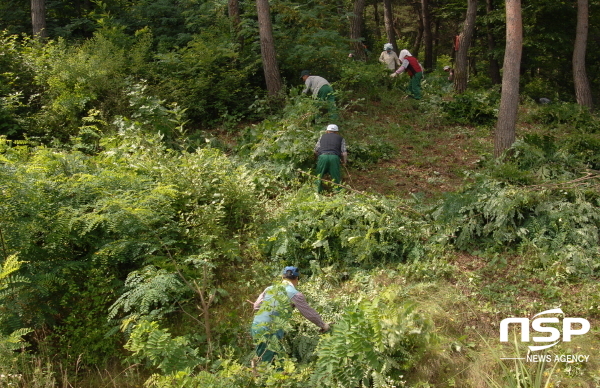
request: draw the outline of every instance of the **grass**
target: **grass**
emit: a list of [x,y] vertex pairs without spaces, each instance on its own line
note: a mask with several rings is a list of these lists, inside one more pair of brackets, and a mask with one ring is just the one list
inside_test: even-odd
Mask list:
[[493,150],[493,138],[491,128],[477,127],[453,126],[445,125],[439,113],[431,112],[426,102],[421,103],[411,100],[401,100],[402,93],[398,91],[391,91],[384,95],[378,104],[373,104],[359,111],[344,112],[344,121],[348,123],[341,125],[342,133],[349,143],[363,139],[367,136],[380,139],[393,145],[396,150],[392,157],[371,166],[366,171],[353,168],[351,153],[348,171],[351,177],[345,181],[356,190],[406,198],[416,194],[430,200],[435,200],[445,192],[454,191],[463,184],[464,171],[477,169],[482,155],[491,154]]

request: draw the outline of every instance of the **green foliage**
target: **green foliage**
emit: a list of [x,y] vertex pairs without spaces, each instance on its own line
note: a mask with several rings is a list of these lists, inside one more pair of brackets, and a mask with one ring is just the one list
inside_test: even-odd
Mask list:
[[170,273],[163,269],[158,269],[153,266],[146,266],[140,270],[130,272],[125,283],[125,290],[118,299],[114,302],[109,311],[108,318],[112,319],[116,317],[120,310],[130,314],[124,319],[138,318],[150,320],[158,320],[165,315],[175,310],[174,302],[178,301],[186,290],[183,285],[177,274]]
[[442,105],[443,110],[450,122],[460,124],[485,125],[490,125],[494,123],[497,117],[500,95],[499,91],[493,90],[477,91],[469,90],[461,94],[456,94],[452,100],[443,102]]
[[385,85],[391,86],[391,81],[389,75],[389,71],[383,67],[380,63],[366,63],[359,61],[348,61],[341,66],[341,79],[336,83],[336,87],[346,91],[354,96],[366,96],[371,100],[380,100],[381,87]]
[[348,387],[362,386],[387,387],[390,381],[401,381],[402,373],[408,370],[417,362],[425,349],[433,339],[432,333],[433,325],[428,319],[417,312],[415,305],[398,303],[393,296],[394,292],[388,288],[388,301],[385,297],[361,301],[346,311],[341,321],[336,323],[332,333],[321,340],[317,350],[318,360],[311,380],[312,386],[335,387],[341,386]]
[[[297,179],[297,169],[307,170],[313,167],[314,161],[314,147],[321,133],[315,129],[315,119],[320,115],[318,102],[309,97],[302,95],[290,96],[287,104],[282,113],[265,120],[259,124],[248,127],[242,135],[236,152],[245,162],[249,162],[253,169],[263,171],[256,175],[258,185],[272,193],[283,184],[287,186],[289,182]],[[324,123],[321,128],[325,127]]]
[[403,207],[397,201],[349,195],[340,195],[332,197],[320,197],[307,189],[298,192],[295,196],[288,199],[286,204],[275,218],[265,237],[265,246],[267,254],[274,260],[284,257],[301,266],[306,267],[310,259],[316,258],[322,263],[370,266],[385,263],[402,261],[409,257],[418,257],[420,253],[419,239],[426,233],[425,224],[418,219],[404,214],[399,210]]
[[271,13],[274,18],[274,39],[278,52],[287,54],[278,56],[281,70],[285,77],[291,80],[298,80],[299,72],[303,69],[308,69],[317,75],[323,76],[331,82],[339,80],[339,69],[341,64],[347,60],[349,41],[345,32],[345,21],[343,16],[338,13],[337,4],[321,0],[307,2],[276,2],[271,5]]
[[565,145],[569,153],[586,165],[586,167],[596,170],[600,170],[600,137],[595,134],[580,134],[582,135],[570,137]]
[[530,98],[535,101],[539,101],[540,98],[545,98],[554,99],[557,95],[555,89],[554,91],[551,84],[546,78],[538,77],[530,80],[523,85],[521,95],[526,96]]
[[199,349],[191,347],[188,339],[182,336],[174,337],[166,330],[159,327],[158,323],[146,320],[142,320],[135,326],[127,343],[124,347],[134,353],[129,357],[135,362],[141,362],[145,361],[154,366],[164,374],[168,375],[180,371],[192,370],[204,360],[199,354]]
[[103,338],[110,328],[106,325],[106,310],[119,298],[123,283],[130,272],[152,265],[157,268],[155,277],[148,270],[145,276],[131,275],[128,285],[133,287],[114,308],[130,314],[151,314],[158,306],[155,301],[165,308],[158,316],[172,310],[172,303],[180,301],[184,292],[172,275],[175,265],[188,277],[197,277],[202,271],[195,263],[195,258],[210,259],[215,271],[240,259],[241,231],[251,231],[260,203],[254,194],[253,176],[244,167],[235,165],[218,150],[206,149],[191,153],[176,153],[165,148],[158,136],[141,136],[131,128],[124,128],[120,136],[102,141],[103,152],[95,156],[44,148],[31,149],[29,153],[5,147],[0,168],[0,187],[4,196],[0,208],[3,236],[8,250],[19,252],[25,263],[21,274],[29,281],[5,303],[6,330],[14,330],[23,327],[52,327],[60,338],[48,337],[48,345],[68,343],[85,332],[92,344],[80,341],[81,347],[61,348],[84,354],[86,345],[100,361],[104,352],[114,352],[114,338]]
[[600,269],[596,244],[600,222],[597,193],[584,187],[569,187],[568,185],[519,187],[483,178],[459,196],[454,194],[434,212],[434,217],[439,221],[450,218],[455,226],[453,243],[460,249],[469,249],[475,246],[483,246],[500,251],[511,247],[538,258],[539,264],[544,268],[552,267],[555,272],[564,276],[590,275],[596,273]]
[[9,35],[4,31],[0,31],[0,135],[14,136],[22,134],[23,128],[23,123],[22,119],[27,113],[30,107],[28,103],[35,91],[33,79],[34,75],[27,63],[27,59],[24,50],[33,44],[30,40],[25,38],[21,39],[15,35]]
[[540,106],[530,114],[532,120],[539,123],[547,125],[551,127],[556,127],[560,125],[567,125],[575,128],[585,133],[596,133],[600,128],[600,122],[597,117],[593,116],[589,110],[576,103],[569,103],[560,101]]
[[368,138],[366,139],[349,142],[348,146],[349,162],[353,168],[366,170],[369,167],[380,161],[391,159],[395,154],[397,150],[395,146],[386,141],[379,138]]
[[248,114],[248,108],[260,92],[250,85],[249,79],[253,73],[257,71],[257,64],[253,63],[243,64],[239,62],[239,55],[234,46],[225,36],[212,34],[207,32],[193,38],[185,47],[166,53],[158,54],[156,63],[153,67],[151,77],[156,85],[155,91],[162,98],[170,102],[175,102],[185,110],[189,118],[202,125],[213,125],[231,116],[242,117]]
[[41,49],[32,53],[36,58],[30,58],[36,72],[36,82],[45,91],[40,97],[41,109],[31,116],[28,132],[33,135],[58,138],[65,142],[72,135],[77,135],[82,116],[91,108],[100,109],[107,118],[116,113],[122,113],[123,101],[123,93],[127,63],[126,47],[100,34],[96,34],[94,38],[79,46],[68,46],[65,41],[50,42]]
[[[20,328],[6,335],[0,333],[0,372],[2,372],[3,376],[17,372],[17,365],[18,360],[22,359],[24,354],[24,350],[29,344],[22,338],[33,331],[27,328]],[[0,303],[3,303],[10,295],[9,288],[14,288],[13,283],[26,281],[21,276],[15,276],[14,273],[19,270],[23,262],[18,260],[18,256],[13,254],[4,259],[0,273]]]

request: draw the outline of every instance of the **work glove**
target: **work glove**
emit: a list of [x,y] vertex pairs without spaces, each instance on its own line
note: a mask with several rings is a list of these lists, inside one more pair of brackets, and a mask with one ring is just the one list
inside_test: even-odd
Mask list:
[[397,75],[397,73],[393,72],[395,73],[390,74],[390,77],[395,78]]
[[325,326],[320,329],[320,333],[322,334],[327,333],[330,329],[330,325],[327,323],[325,323]]

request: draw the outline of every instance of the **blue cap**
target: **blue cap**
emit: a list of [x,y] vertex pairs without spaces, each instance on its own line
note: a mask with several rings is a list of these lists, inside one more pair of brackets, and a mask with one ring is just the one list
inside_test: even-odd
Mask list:
[[299,277],[300,274],[298,268],[293,266],[288,266],[283,269],[282,274],[285,277]]

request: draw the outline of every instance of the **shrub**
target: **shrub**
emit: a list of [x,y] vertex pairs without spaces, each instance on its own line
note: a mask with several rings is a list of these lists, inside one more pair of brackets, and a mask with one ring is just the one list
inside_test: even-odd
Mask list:
[[396,201],[349,195],[341,195],[333,197],[316,196],[310,188],[306,188],[286,200],[286,204],[276,216],[264,237],[264,243],[267,254],[273,261],[283,257],[305,268],[313,257],[323,264],[356,265],[372,266],[388,262],[400,262],[408,257],[420,255],[420,241],[424,234],[424,223],[412,214],[406,215],[401,212],[402,205]]
[[560,101],[549,104],[540,106],[530,114],[532,120],[539,123],[554,127],[564,124],[588,133],[596,133],[600,128],[600,121],[591,114],[589,110],[576,103],[569,103]]
[[[346,310],[341,320],[336,323],[331,334],[325,336],[319,343],[317,350],[318,359],[311,380],[312,386],[333,387],[348,387],[361,386],[388,387],[390,383],[402,381],[402,372],[408,371],[419,359],[434,337],[431,332],[433,328],[432,322],[417,312],[415,304],[393,302],[393,297],[388,301],[385,296],[371,300],[364,300]],[[383,293],[394,293],[389,289]]]
[[518,187],[483,178],[462,193],[449,196],[436,210],[433,214],[438,221],[445,221],[454,226],[453,243],[458,249],[469,249],[476,246],[480,249],[486,248],[501,251],[516,249],[533,254],[543,268],[555,267],[557,272],[569,277],[597,274],[600,269],[598,253],[596,247],[600,224],[599,198],[596,192],[584,187],[568,187],[568,185]]
[[460,94],[456,94],[453,99],[442,103],[442,108],[450,122],[461,124],[484,125],[490,125],[494,123],[497,117],[500,98],[500,94],[496,89],[491,89],[486,91],[474,91],[470,90]]
[[207,32],[194,38],[184,47],[172,52],[157,54],[156,62],[151,71],[152,83],[156,85],[154,92],[168,103],[177,103],[186,113],[190,120],[205,126],[212,126],[232,117],[242,117],[249,113],[248,109],[261,92],[250,84],[249,80],[257,70],[257,65],[253,63],[242,65],[238,58],[239,53],[226,36],[212,34]]
[[[145,294],[148,305],[128,294],[129,301],[136,304],[137,309],[128,309],[126,313],[146,314],[157,306],[169,306],[183,294],[179,287],[161,287],[160,280],[172,279],[175,266],[187,277],[203,277],[198,261],[209,261],[215,271],[238,260],[243,233],[250,231],[259,202],[254,195],[253,177],[244,167],[234,165],[218,150],[202,149],[194,153],[178,154],[165,148],[159,136],[141,135],[132,128],[124,128],[118,137],[102,140],[104,151],[94,157],[44,148],[30,149],[30,153],[21,153],[16,149],[6,147],[0,167],[0,184],[4,198],[0,206],[3,236],[7,249],[20,252],[24,263],[22,275],[30,281],[4,305],[8,329],[47,327],[43,333],[54,333],[59,337],[48,337],[48,346],[84,353],[93,350],[95,359],[83,357],[83,362],[93,362],[112,352],[116,338],[104,338],[110,328],[106,321],[106,312],[122,291],[121,287],[129,273],[150,264],[167,272],[156,270],[163,278],[147,274],[148,286],[165,291],[155,305],[151,293]],[[83,333],[87,336],[72,347],[65,346]],[[165,309],[161,315],[173,310]]]

